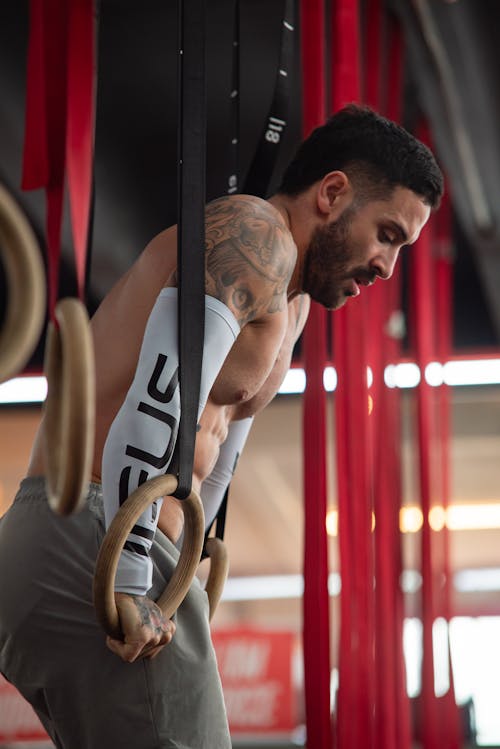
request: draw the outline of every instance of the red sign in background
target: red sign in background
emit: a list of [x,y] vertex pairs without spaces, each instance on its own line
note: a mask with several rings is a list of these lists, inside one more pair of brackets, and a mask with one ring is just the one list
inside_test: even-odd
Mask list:
[[288,631],[239,629],[214,631],[212,637],[217,655],[228,715],[231,734],[289,734],[295,730],[299,722],[293,676],[293,665],[296,642],[295,634]]
[[[293,675],[293,665],[297,640],[293,632],[240,629],[214,631],[213,636],[226,702],[230,727],[232,734],[288,734],[294,731],[299,722]],[[0,675],[0,743],[40,740],[47,741],[48,737],[32,708],[12,685]]]
[[7,742],[40,740],[47,741],[48,737],[34,711],[14,687],[0,675],[0,743]]

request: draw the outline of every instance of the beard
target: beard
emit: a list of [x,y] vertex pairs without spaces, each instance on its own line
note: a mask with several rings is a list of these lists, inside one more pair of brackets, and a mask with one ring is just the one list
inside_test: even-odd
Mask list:
[[[346,283],[355,277],[356,271],[350,264],[353,254],[350,233],[351,224],[357,208],[351,205],[346,208],[336,221],[324,226],[317,227],[314,231],[307,251],[302,282],[302,288],[315,301],[332,310],[337,309],[343,305],[352,294]],[[366,269],[361,269],[362,276],[367,274]]]

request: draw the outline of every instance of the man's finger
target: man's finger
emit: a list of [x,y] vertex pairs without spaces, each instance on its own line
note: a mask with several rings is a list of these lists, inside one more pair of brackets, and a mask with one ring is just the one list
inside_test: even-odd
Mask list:
[[108,636],[106,640],[106,644],[111,651],[127,662],[133,662],[141,652],[144,646],[144,643],[125,643],[122,641],[114,639]]
[[155,658],[163,649],[167,643],[163,643],[154,647],[148,647],[143,650],[138,658],[140,659],[144,658],[149,659]]

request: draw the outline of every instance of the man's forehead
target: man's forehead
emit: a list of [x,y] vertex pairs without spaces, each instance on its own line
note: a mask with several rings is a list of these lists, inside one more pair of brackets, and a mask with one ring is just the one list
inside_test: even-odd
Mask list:
[[427,221],[430,215],[430,206],[426,204],[422,198],[408,188],[401,187],[397,187],[388,201],[384,201],[381,207],[381,219],[392,225],[402,243],[405,244],[413,244],[418,238],[423,227]]

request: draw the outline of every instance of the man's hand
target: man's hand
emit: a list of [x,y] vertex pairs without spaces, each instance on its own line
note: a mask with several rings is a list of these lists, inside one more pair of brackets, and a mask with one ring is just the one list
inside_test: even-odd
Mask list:
[[127,662],[132,662],[140,658],[153,658],[170,642],[175,631],[175,625],[173,621],[165,619],[161,611],[155,602],[145,596],[139,596],[120,593],[115,593],[115,599],[121,627],[123,634],[123,641],[114,639],[108,636],[106,642],[110,650]]

